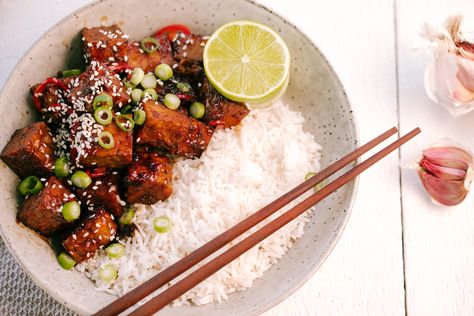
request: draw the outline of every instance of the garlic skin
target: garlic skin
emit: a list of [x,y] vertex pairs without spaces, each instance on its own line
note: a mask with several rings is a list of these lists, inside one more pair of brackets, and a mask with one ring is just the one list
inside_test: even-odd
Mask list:
[[417,170],[420,179],[424,187],[434,200],[444,205],[451,206],[461,203],[465,198],[469,190],[473,176],[473,157],[470,152],[462,148],[450,145],[443,145],[439,146],[434,146],[424,150],[418,164]]
[[474,44],[466,40],[460,30],[463,20],[462,16],[457,15],[448,17],[444,24],[444,28],[438,29],[426,24],[425,25],[420,35],[429,41],[433,50],[434,58],[431,64],[426,68],[424,81],[427,94],[434,101],[444,106],[452,116],[456,117],[474,110]]

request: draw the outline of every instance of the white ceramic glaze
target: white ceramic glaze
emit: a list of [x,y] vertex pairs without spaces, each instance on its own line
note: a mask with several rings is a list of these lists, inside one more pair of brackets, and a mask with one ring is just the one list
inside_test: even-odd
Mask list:
[[[0,96],[0,114],[3,120],[0,142],[1,149],[16,129],[24,127],[36,119],[29,94],[29,86],[41,81],[48,76],[54,76],[59,69],[76,68],[82,64],[82,56],[79,33],[81,27],[117,23],[134,39],[140,39],[162,26],[173,23],[186,23],[196,33],[209,34],[221,24],[237,19],[250,19],[269,25],[281,35],[288,45],[292,56],[291,81],[284,98],[293,108],[302,112],[306,119],[305,129],[314,134],[317,140],[323,147],[322,166],[326,166],[355,148],[357,144],[357,133],[352,111],[342,85],[325,58],[303,33],[280,16],[262,6],[246,0],[227,0],[223,1],[197,0],[150,1],[128,0],[118,1],[106,0],[93,3],[66,17],[38,40],[18,64],[8,80]],[[268,309],[284,299],[302,285],[321,265],[336,243],[348,219],[356,189],[356,183],[352,182],[319,204],[312,213],[304,235],[275,266],[254,283],[253,287],[248,290],[231,294],[228,300],[218,304],[163,309],[162,315],[256,315]],[[91,282],[76,271],[65,271],[60,268],[49,246],[26,228],[16,223],[15,218],[17,203],[16,188],[19,178],[1,161],[0,166],[0,208],[2,212],[0,230],[6,245],[30,277],[42,288],[60,302],[81,314],[90,314],[114,299],[111,295],[96,292]]]

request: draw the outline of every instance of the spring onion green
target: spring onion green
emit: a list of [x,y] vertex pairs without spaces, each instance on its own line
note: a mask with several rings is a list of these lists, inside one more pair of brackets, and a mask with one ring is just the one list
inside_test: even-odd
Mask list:
[[101,106],[96,109],[94,113],[94,117],[97,123],[101,124],[102,125],[107,125],[111,123],[113,118],[113,114],[111,109],[110,108],[105,106]]
[[190,84],[181,82],[177,82],[179,83],[176,83],[176,87],[182,92],[186,93],[190,91],[191,89],[191,88]]
[[70,69],[68,70],[64,70],[60,73],[63,75],[61,76],[65,78],[67,77],[76,76],[81,74],[81,70],[79,69]]
[[136,103],[139,103],[141,100],[143,94],[143,90],[139,89],[140,88],[136,88],[132,90],[131,95],[132,100]]
[[197,119],[201,118],[204,116],[205,112],[205,107],[202,103],[198,102],[194,102],[190,105],[189,110],[189,114],[193,117]]
[[149,54],[155,52],[160,46],[156,38],[150,37],[146,37],[148,38],[144,38],[141,42],[141,47],[145,52]]
[[127,225],[131,224],[135,214],[134,210],[131,208],[127,208],[123,213],[119,219],[119,224],[122,225]]
[[29,176],[24,179],[21,182],[18,187],[18,190],[21,195],[25,196],[29,195],[33,195],[39,192],[40,192],[43,187],[43,184],[38,177],[34,176]]
[[134,113],[134,121],[136,125],[143,125],[145,123],[146,117],[146,113],[145,111],[141,109],[137,109]]
[[57,159],[56,159],[55,163],[54,170],[55,175],[59,178],[64,178],[69,176],[70,172],[70,166],[69,161],[67,157],[61,157]]
[[131,74],[130,81],[132,84],[136,86],[140,84],[143,79],[145,74],[142,68],[136,67],[138,68],[134,68]]
[[118,272],[117,268],[112,264],[107,264],[102,266],[101,266],[98,273],[100,279],[106,282],[110,282],[115,280],[117,278]]
[[133,130],[134,126],[134,122],[131,116],[132,115],[126,115],[122,114],[115,117],[115,121],[118,127],[122,130],[126,132],[129,132]]
[[71,176],[71,180],[73,184],[73,185],[79,188],[86,188],[90,185],[92,181],[90,177],[86,172],[82,171],[77,171]]
[[160,216],[153,219],[153,227],[156,232],[160,233],[164,233],[168,232],[171,228],[171,224],[172,226],[170,219],[166,216]]
[[79,218],[80,216],[81,211],[79,203],[75,201],[71,201],[63,205],[61,211],[63,216],[66,221],[73,221]]
[[166,81],[172,78],[173,76],[173,71],[171,67],[168,64],[162,63],[155,68],[155,73],[156,77],[163,81]]
[[93,109],[95,110],[100,107],[105,106],[110,108],[113,107],[113,101],[112,96],[107,93],[103,92],[96,96],[93,101]]
[[179,98],[174,94],[166,94],[164,98],[164,104],[170,109],[177,109],[180,105],[181,102]]
[[102,131],[98,136],[98,143],[102,148],[107,149],[111,149],[115,147],[115,141],[113,135],[113,134],[108,131]]
[[158,99],[158,95],[156,91],[153,89],[147,89],[143,91],[143,96],[144,98],[148,96],[150,98],[155,101]]
[[72,269],[76,264],[76,261],[69,255],[66,252],[62,252],[57,258],[58,262],[63,269],[68,270]]
[[153,73],[149,73],[145,75],[141,83],[141,86],[145,89],[155,89],[157,85],[157,80]]
[[105,249],[107,254],[110,258],[120,258],[125,252],[125,248],[122,244],[118,243],[112,243]]

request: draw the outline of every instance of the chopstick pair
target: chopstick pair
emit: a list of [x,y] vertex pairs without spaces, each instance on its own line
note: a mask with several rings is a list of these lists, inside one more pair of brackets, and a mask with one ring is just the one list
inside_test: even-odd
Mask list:
[[[361,156],[391,136],[397,133],[397,128],[393,127],[364,145],[334,163],[266,206],[218,236],[136,288],[119,298],[96,313],[95,316],[117,315],[127,309],[203,260],[298,197]],[[207,263],[129,314],[130,315],[152,315],[195,286],[247,251],[316,204],[412,138],[421,132],[420,128],[416,128],[348,171],[286,212]]]

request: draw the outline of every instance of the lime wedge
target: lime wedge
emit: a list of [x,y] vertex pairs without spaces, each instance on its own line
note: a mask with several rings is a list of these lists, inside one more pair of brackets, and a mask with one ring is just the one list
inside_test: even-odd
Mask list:
[[267,26],[251,21],[235,21],[224,25],[215,31],[209,39],[204,50],[204,67],[207,77],[213,86],[223,95],[229,99],[240,102],[257,103],[262,103],[281,93],[286,86],[290,68],[290,56],[289,51],[284,41],[277,33]]

